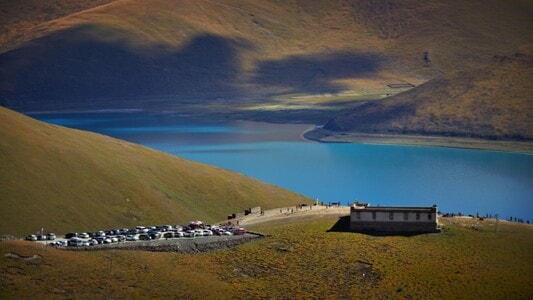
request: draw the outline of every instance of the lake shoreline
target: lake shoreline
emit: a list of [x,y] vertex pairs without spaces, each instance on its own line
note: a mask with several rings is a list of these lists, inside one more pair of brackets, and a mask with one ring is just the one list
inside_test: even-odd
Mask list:
[[533,143],[529,142],[507,141],[493,141],[470,138],[435,136],[407,135],[391,134],[375,134],[344,132],[333,132],[317,127],[302,132],[302,136],[306,139],[322,143],[349,143],[372,144],[395,145],[438,147],[467,149],[508,152],[526,154],[533,154]]

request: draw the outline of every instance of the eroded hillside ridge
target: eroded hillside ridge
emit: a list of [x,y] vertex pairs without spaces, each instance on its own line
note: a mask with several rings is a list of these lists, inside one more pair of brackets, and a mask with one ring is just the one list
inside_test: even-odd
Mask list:
[[502,140],[533,141],[533,105],[531,101],[531,89],[533,60],[531,54],[515,53],[508,56],[495,55],[488,66],[484,68],[467,70],[445,75],[430,81],[417,88],[380,101],[364,104],[332,119],[323,128],[332,131],[348,131],[368,133],[437,135]]

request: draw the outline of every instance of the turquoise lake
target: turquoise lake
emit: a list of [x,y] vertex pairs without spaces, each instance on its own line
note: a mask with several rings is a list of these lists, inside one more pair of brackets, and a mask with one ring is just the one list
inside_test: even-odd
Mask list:
[[361,144],[319,143],[305,140],[300,136],[311,125],[293,124],[271,124],[241,121],[207,121],[199,117],[173,114],[152,114],[144,112],[95,112],[91,113],[52,113],[30,114],[34,118],[50,123],[99,133],[141,144],[189,159],[230,169],[294,191],[323,202],[340,202],[344,205],[357,199],[374,205],[429,206],[437,203],[441,212],[490,215],[499,214],[500,218],[515,217],[533,221],[533,155],[525,154],[449,148]]

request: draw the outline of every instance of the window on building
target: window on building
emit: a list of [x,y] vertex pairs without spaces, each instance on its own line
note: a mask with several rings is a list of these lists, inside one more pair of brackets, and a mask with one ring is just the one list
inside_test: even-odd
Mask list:
[[420,220],[420,213],[416,213],[416,220]]
[[408,214],[406,211],[404,214],[404,220],[408,220]]
[[395,213],[391,212],[389,214],[389,219],[392,220],[394,219],[394,214]]
[[361,218],[360,212],[356,212],[356,218],[359,219]]
[[431,220],[432,218],[431,214],[428,214],[428,220]]
[[376,212],[372,212],[372,219],[375,220],[376,218]]

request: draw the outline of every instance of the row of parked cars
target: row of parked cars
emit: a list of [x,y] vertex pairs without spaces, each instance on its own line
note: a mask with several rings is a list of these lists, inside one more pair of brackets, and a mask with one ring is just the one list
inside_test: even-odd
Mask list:
[[91,232],[87,233],[85,232],[79,233],[73,232],[65,234],[64,239],[60,239],[56,240],[56,234],[50,233],[42,236],[32,235],[26,237],[26,240],[35,241],[52,241],[48,245],[57,247],[76,246],[74,247],[92,246],[102,244],[109,244],[123,242],[145,241],[162,239],[202,237],[218,235],[226,235],[224,236],[245,234],[246,230],[243,228],[232,226],[206,225],[200,224],[193,224],[192,221],[189,225],[185,226],[178,225],[174,226],[170,225],[152,226],[138,226],[134,228],[128,228]]
[[55,233],[48,233],[45,235],[28,235],[25,239],[29,241],[38,241],[55,240],[56,238],[56,237]]

